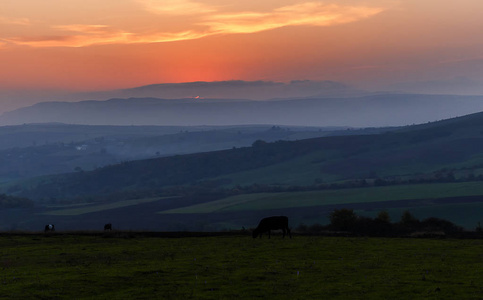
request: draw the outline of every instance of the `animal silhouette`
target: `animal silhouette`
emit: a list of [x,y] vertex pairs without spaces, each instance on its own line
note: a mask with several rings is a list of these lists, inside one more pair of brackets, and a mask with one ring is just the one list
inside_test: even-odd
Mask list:
[[44,231],[45,232],[51,232],[55,231],[55,227],[54,224],[47,224],[46,226],[45,224]]
[[291,238],[292,238],[290,230],[288,226],[288,217],[284,216],[273,216],[271,217],[263,218],[260,222],[258,226],[253,231],[253,238],[255,238],[259,235],[261,239],[261,237],[264,232],[268,232],[269,239],[271,234],[271,230],[277,230],[281,229],[283,232],[283,238],[285,237],[286,233],[288,233],[290,237]]

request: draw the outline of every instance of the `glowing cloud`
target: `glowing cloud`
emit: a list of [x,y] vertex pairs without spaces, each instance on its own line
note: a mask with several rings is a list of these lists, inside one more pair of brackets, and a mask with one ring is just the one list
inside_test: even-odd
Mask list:
[[186,0],[138,0],[146,9],[148,11],[152,13],[161,14],[184,15],[197,14],[201,14],[214,12],[217,10],[204,4]]
[[67,31],[79,32],[87,34],[92,33],[96,34],[103,33],[107,30],[109,29],[109,27],[105,25],[93,25],[75,24],[71,24],[73,25],[69,25],[53,26],[52,28],[60,30]]
[[[11,43],[36,47],[82,47],[99,44],[128,43],[131,35],[131,33],[111,30],[108,26],[102,25],[91,25],[73,24],[71,25],[53,26],[52,29],[68,33],[62,34],[45,36],[29,37],[23,37],[8,39],[4,39]],[[71,33],[75,31],[75,35]]]
[[253,33],[289,26],[329,26],[357,21],[371,17],[383,11],[384,8],[376,7],[328,5],[317,2],[309,2],[276,8],[269,12],[252,12],[254,11],[225,13],[203,4],[186,0],[137,0],[150,12],[157,15],[162,14],[175,15],[193,15],[191,24],[187,24],[188,29],[178,32],[159,31],[141,32],[119,30],[106,25],[75,24],[51,26],[52,34],[42,36],[5,38],[4,41],[14,44],[36,47],[84,47],[93,45],[110,44],[157,43],[197,39],[211,35],[222,34]]
[[[175,33],[156,33],[148,35],[146,34],[138,34],[120,31],[114,32],[105,31],[95,25],[68,25],[61,28],[77,28],[73,30],[81,34],[32,37],[9,39],[4,40],[14,44],[36,47],[83,47],[95,45],[116,44],[154,43],[169,42],[197,39],[208,35],[201,32],[187,31]],[[89,29],[85,31],[80,31],[81,27]]]
[[313,26],[328,26],[345,23],[353,22],[376,15],[384,10],[383,8],[358,7],[334,5],[327,5],[312,2],[283,7],[276,9],[272,12],[266,13],[255,13],[251,12],[227,14],[220,14],[207,17],[203,24],[209,26],[212,31],[218,33],[251,33],[283,27],[288,26],[298,26],[302,25]]

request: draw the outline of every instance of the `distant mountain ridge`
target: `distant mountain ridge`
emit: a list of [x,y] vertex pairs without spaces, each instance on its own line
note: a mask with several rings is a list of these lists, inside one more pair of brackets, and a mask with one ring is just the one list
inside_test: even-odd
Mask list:
[[455,117],[483,111],[483,96],[426,95],[418,94],[382,94],[343,98],[332,98],[316,97],[263,101],[228,99],[203,99],[199,98],[169,99],[147,98],[112,99],[103,101],[57,102],[46,102],[4,113],[0,117],[0,125],[15,125],[27,123],[40,123],[57,122],[70,124],[107,125],[158,125],[187,126],[210,125],[218,126],[231,125],[268,124],[298,126],[336,126],[369,127],[397,126],[423,123]]
[[279,98],[308,97],[316,96],[329,97],[340,97],[360,95],[366,93],[339,82],[329,81],[294,80],[287,83],[270,81],[256,81],[230,80],[228,81],[216,81],[210,82],[200,81],[194,82],[153,84],[137,87],[103,92],[89,93],[85,94],[84,99],[126,98],[167,98],[171,99],[188,98],[193,98],[197,97],[204,98],[238,99],[265,100]]
[[151,98],[172,99],[193,98],[240,99],[263,100],[286,98],[294,98],[318,96],[323,97],[343,97],[364,95],[368,93],[340,82],[330,81],[294,80],[289,82],[258,81],[230,80],[228,81],[215,81],[209,82],[203,81],[175,83],[160,83],[128,88],[109,90],[76,92],[57,90],[0,90],[0,100],[3,104],[0,108],[0,114],[9,111],[42,102],[60,101],[65,102],[82,101],[90,99],[98,101],[119,98],[125,99],[130,98]]

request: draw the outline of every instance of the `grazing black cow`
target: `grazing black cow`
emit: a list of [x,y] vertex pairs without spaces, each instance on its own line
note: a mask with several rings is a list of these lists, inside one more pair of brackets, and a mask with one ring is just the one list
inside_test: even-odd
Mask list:
[[55,231],[55,227],[54,224],[47,224],[46,226],[45,224],[44,232],[48,232]]
[[110,223],[104,225],[104,230],[106,231],[107,230],[111,231],[112,229],[112,224]]
[[292,239],[290,230],[288,226],[288,217],[284,216],[273,216],[271,217],[263,218],[260,222],[258,226],[258,227],[253,230],[253,238],[255,238],[259,235],[261,239],[262,233],[263,233],[268,231],[269,239],[270,237],[271,230],[276,230],[281,229],[283,232],[283,239],[285,236],[287,232]]

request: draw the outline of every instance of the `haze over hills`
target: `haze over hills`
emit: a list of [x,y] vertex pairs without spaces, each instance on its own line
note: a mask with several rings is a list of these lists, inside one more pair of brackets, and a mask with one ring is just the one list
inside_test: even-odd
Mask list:
[[[397,126],[424,123],[483,111],[483,96],[462,95],[389,93],[375,93],[359,90],[343,83],[331,81],[294,80],[288,83],[267,81],[253,81],[231,80],[233,81],[197,82],[156,84],[118,90],[83,93],[58,93],[49,97],[48,92],[25,95],[21,100],[30,102],[46,101],[4,112],[0,117],[0,125],[15,125],[27,123],[45,123],[56,122],[69,124],[104,125],[219,126],[261,124],[299,126],[339,126],[364,127]],[[395,86],[394,90],[409,90],[423,92],[427,86],[448,87],[446,92],[450,92],[452,85],[441,82],[420,83]],[[477,85],[461,78],[455,81],[458,86]],[[16,100],[14,93],[6,97],[12,101]],[[455,89],[462,93],[465,89]]]
[[101,91],[77,92],[57,90],[0,90],[0,98],[2,102],[1,113],[42,102],[48,102],[57,101],[68,102],[90,100],[106,100],[114,98],[153,98],[172,99],[193,98],[198,97],[202,98],[235,99],[265,100],[276,98],[294,98],[315,96],[324,97],[339,97],[363,95],[368,93],[340,82],[328,81],[294,80],[289,83],[269,81],[254,81],[232,80],[230,81],[214,81],[210,82],[200,81],[194,82],[172,83],[152,84],[138,87]]
[[483,160],[480,149],[483,144],[483,112],[462,117],[427,124],[412,126],[379,134],[312,138],[295,141],[278,141],[271,143],[261,141],[255,142],[253,146],[219,151],[133,161],[78,174],[57,176],[55,181],[51,177],[38,187],[51,185],[57,187],[45,191],[63,191],[64,194],[46,195],[35,188],[21,191],[21,195],[37,198],[53,196],[65,198],[69,195],[92,194],[118,191],[120,187],[125,190],[188,184],[218,178],[227,178],[230,185],[262,184],[275,185],[311,185],[319,179],[328,182],[366,178],[420,176],[425,174],[432,176],[433,172],[444,169],[459,168],[478,170],[482,168]]
[[[2,220],[0,226],[7,228],[37,228],[48,218],[68,228],[94,228],[99,221],[108,219],[127,228],[154,228],[158,230],[211,230],[223,228],[224,224],[251,224],[265,214],[289,214],[301,222],[311,218],[324,219],[328,212],[338,207],[355,207],[368,213],[377,209],[393,209],[399,214],[404,209],[419,207],[425,210],[424,216],[438,217],[445,216],[470,228],[481,220],[481,184],[483,169],[481,150],[483,143],[483,112],[462,117],[421,125],[409,126],[385,133],[369,135],[323,137],[294,141],[256,142],[250,147],[125,162],[87,171],[28,179],[1,185],[1,192],[14,196],[27,197],[35,201],[35,207],[0,213]],[[333,202],[323,204],[329,195]],[[391,185],[384,189],[377,186]],[[73,206],[75,202],[83,205]]]
[[112,99],[104,101],[57,102],[46,102],[4,113],[0,117],[0,125],[11,125],[29,123],[57,122],[71,124],[110,125],[166,125],[170,126],[233,125],[263,124],[301,126],[334,126],[367,127],[397,126],[422,123],[450,118],[483,111],[483,96],[426,95],[420,94],[381,94],[344,98],[327,98],[321,97],[299,98],[266,101],[213,99],[169,99],[147,98]]
[[463,76],[459,76],[451,79],[445,80],[416,81],[401,82],[393,84],[388,87],[391,90],[405,91],[407,93],[441,94],[473,95],[483,95],[483,82],[474,80]]
[[74,170],[85,171],[124,161],[200,152],[204,152],[250,146],[257,140],[263,140],[269,142],[280,140],[296,140],[322,136],[378,133],[389,128],[380,128],[349,130],[345,127],[338,128],[306,127],[285,127],[266,125],[226,126],[118,126],[69,125],[57,123],[0,126],[0,182],[4,182],[22,178],[70,172]]
[[[458,194],[458,184],[452,199],[441,199],[447,192],[426,196],[426,189],[407,187],[407,191],[416,191],[409,200],[402,191],[393,203],[382,193],[377,200],[364,198],[365,190],[351,191],[356,187],[376,186],[376,182],[391,182],[394,186],[404,182],[474,181],[483,179],[483,161],[479,150],[482,146],[483,118],[481,113],[469,114],[483,110],[483,96],[470,96],[381,93],[373,94],[352,91],[332,96],[327,95],[263,100],[195,97],[175,99],[149,98],[119,98],[73,102],[45,102],[7,112],[0,116],[0,134],[0,192],[8,194],[6,200],[0,199],[0,207],[17,207],[0,212],[0,228],[36,229],[48,218],[69,228],[95,228],[98,221],[106,218],[127,227],[134,222],[143,229],[168,230],[218,230],[228,223],[238,226],[252,222],[266,214],[292,214],[299,223],[314,217],[320,223],[328,211],[338,207],[357,207],[367,212],[382,207],[395,207],[395,214],[408,207],[425,207],[427,216],[447,216],[468,227],[480,220],[474,212],[483,204],[475,195],[479,193],[477,181],[468,193]],[[348,184],[341,193],[347,190],[366,203],[347,203],[344,195],[333,204],[321,205],[316,198],[323,197],[316,189]],[[261,92],[265,89],[286,89],[285,97],[291,93],[287,85],[262,82],[219,82],[219,86],[227,87],[226,91],[258,86]],[[180,86],[155,85],[124,91],[124,95],[148,95]],[[209,217],[197,210],[211,211],[221,204],[222,208],[233,207],[233,211],[210,213]],[[214,83],[190,83],[188,87],[194,89],[212,87]],[[329,88],[349,91],[346,86],[329,83]],[[300,197],[306,197],[308,207],[297,207]],[[302,195],[293,192],[307,189],[316,192]],[[462,218],[452,211],[464,212],[469,217]],[[290,83],[296,87],[313,83]],[[279,197],[290,199],[279,204]],[[423,124],[415,126],[393,127],[411,124]],[[441,211],[435,214],[435,204]]]
[[329,97],[340,97],[358,95],[366,92],[358,90],[343,83],[330,81],[293,80],[288,83],[268,81],[254,81],[232,80],[231,81],[197,82],[154,84],[138,87],[111,91],[92,95],[95,99],[104,98],[109,95],[109,98],[141,98],[148,97],[173,99],[193,97],[228,99],[240,99],[263,100],[279,98],[308,97],[312,96]]

